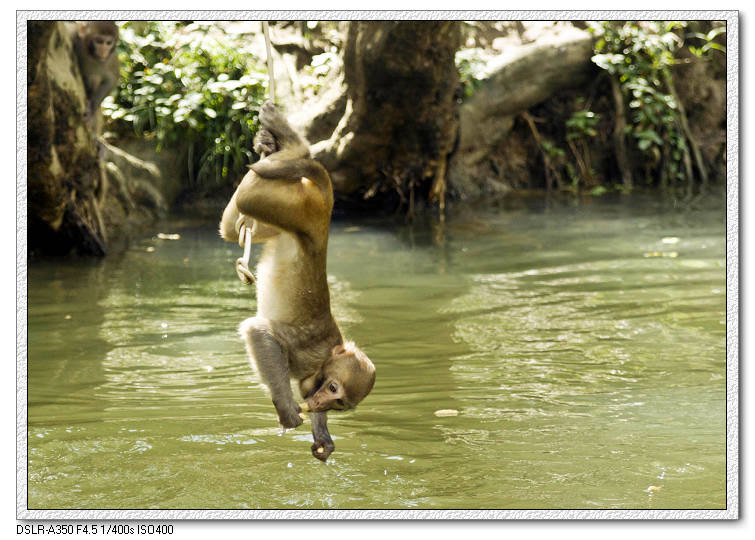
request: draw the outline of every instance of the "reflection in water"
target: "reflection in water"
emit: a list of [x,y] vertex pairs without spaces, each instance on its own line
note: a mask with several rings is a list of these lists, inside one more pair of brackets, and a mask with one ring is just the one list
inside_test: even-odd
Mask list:
[[[725,504],[725,293],[723,206],[688,213],[663,209],[633,197],[627,201],[457,216],[443,224],[395,228],[334,224],[330,242],[329,270],[334,312],[346,336],[362,344],[379,370],[375,389],[356,412],[331,415],[330,423],[337,449],[326,465],[311,458],[309,424],[281,435],[270,399],[247,360],[235,327],[255,310],[254,293],[236,279],[233,267],[239,249],[216,238],[215,225],[166,224],[160,231],[181,235],[146,238],[122,256],[102,261],[38,261],[29,267],[29,508],[722,508]],[[442,409],[458,410],[458,416],[435,416]]]

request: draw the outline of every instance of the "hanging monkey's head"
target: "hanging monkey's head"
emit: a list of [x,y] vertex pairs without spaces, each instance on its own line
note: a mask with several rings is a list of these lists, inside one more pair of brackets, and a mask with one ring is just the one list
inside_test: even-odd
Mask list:
[[355,408],[370,392],[375,382],[375,367],[368,357],[350,341],[333,348],[330,356],[323,366],[313,393],[305,400],[310,412],[319,412],[331,410],[347,410]]

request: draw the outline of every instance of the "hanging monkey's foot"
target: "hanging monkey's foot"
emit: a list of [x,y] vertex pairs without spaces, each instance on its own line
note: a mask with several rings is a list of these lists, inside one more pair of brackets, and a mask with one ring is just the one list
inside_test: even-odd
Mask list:
[[264,128],[260,128],[254,138],[254,151],[261,156],[264,157],[279,151],[279,147],[274,135],[268,130]]
[[285,150],[287,159],[295,159],[309,156],[309,146],[308,142],[295,132],[286,119],[272,101],[267,101],[261,106],[259,114],[260,132],[267,131],[271,133],[276,143],[276,150]]
[[286,119],[272,101],[268,100],[261,107],[259,113],[259,122],[260,126],[273,132],[276,136],[281,137],[282,133],[279,132],[288,130],[293,131]]

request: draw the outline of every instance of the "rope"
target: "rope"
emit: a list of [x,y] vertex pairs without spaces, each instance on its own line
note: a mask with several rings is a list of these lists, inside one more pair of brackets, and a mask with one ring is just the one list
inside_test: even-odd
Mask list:
[[[251,254],[252,234],[252,229],[242,224],[239,230],[239,245],[244,248],[244,255],[236,261],[236,271],[239,278],[245,284],[250,285],[255,282],[255,278],[249,267]],[[273,65],[272,49],[268,21],[262,21],[262,27],[266,45],[267,63],[269,78],[269,92],[271,101],[275,102],[275,85]]]
[[275,82],[273,64],[273,59],[271,49],[271,41],[269,31],[269,25],[268,21],[262,21],[262,26],[266,44],[267,63],[269,78],[269,87],[270,99],[274,102],[276,101],[275,92]]
[[245,284],[250,285],[255,282],[254,276],[249,268],[249,262],[251,254],[252,236],[252,232],[251,228],[242,225],[239,236],[239,244],[244,247],[244,255],[236,261],[236,271],[239,278]]

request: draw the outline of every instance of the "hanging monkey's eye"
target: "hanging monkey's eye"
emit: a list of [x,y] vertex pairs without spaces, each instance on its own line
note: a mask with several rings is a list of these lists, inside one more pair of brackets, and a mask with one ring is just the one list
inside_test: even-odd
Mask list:
[[335,383],[330,383],[329,387],[328,388],[332,393],[336,393],[337,389],[337,387]]

